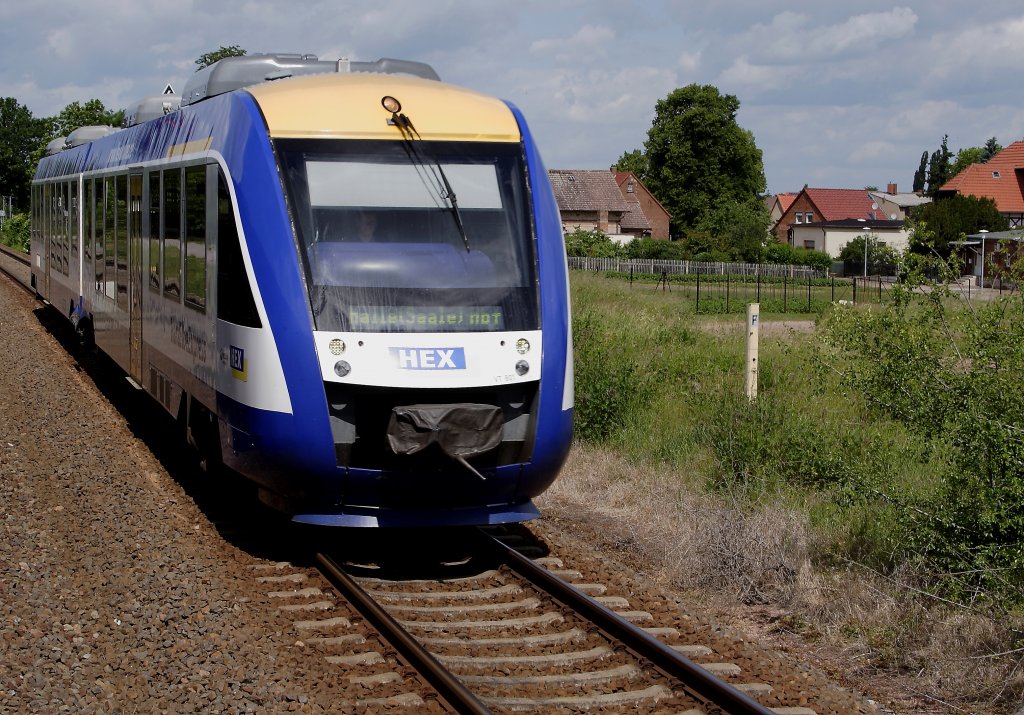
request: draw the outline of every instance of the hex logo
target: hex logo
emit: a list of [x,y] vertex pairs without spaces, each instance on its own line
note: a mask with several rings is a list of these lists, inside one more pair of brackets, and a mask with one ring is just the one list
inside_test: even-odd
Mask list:
[[466,369],[466,364],[464,348],[416,348],[394,347],[389,350],[399,369],[418,370],[457,370]]

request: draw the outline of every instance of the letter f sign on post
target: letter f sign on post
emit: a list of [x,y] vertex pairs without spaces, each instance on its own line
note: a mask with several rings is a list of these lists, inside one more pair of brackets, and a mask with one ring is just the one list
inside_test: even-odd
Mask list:
[[758,384],[758,352],[759,330],[759,303],[752,303],[747,305],[746,318],[747,339],[746,344],[746,351],[745,372],[746,376],[745,385],[746,396],[750,402],[756,401]]

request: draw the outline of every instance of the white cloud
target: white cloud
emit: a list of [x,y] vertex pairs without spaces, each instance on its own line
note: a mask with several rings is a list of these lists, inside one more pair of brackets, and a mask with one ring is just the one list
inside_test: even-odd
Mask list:
[[800,63],[850,55],[865,57],[881,45],[911,34],[918,20],[917,14],[907,7],[897,7],[884,12],[866,13],[850,17],[841,22],[829,24],[812,24],[812,17],[805,13],[783,12],[773,17],[770,23],[755,25],[748,31],[739,35],[734,46],[751,48],[764,63]]
[[545,38],[536,40],[531,43],[529,49],[530,53],[540,55],[553,54],[556,60],[563,63],[572,61],[576,58],[592,57],[595,53],[602,56],[606,54],[609,48],[614,48],[616,36],[613,29],[603,26],[587,24],[578,29],[572,36],[565,38]]

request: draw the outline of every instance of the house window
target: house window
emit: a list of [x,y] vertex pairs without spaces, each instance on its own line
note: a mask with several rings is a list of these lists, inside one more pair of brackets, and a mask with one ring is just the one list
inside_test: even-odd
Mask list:
[[634,184],[630,181],[627,185],[627,193],[633,193],[634,191]]
[[802,222],[802,215],[800,212],[796,212],[795,215],[795,223],[797,224],[801,224]]
[[815,241],[813,240],[805,240],[804,243],[804,248],[807,249],[814,250],[815,248]]
[[997,179],[1001,178],[1001,175],[999,171],[992,171],[992,178]]
[[805,215],[805,222],[809,224],[813,222],[813,212],[807,212]]

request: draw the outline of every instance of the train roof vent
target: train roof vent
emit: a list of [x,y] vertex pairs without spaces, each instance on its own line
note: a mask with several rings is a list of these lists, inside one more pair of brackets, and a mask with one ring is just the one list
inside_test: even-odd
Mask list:
[[181,103],[180,95],[165,94],[145,98],[136,103],[133,107],[126,112],[124,127],[131,127],[163,116],[178,109]]
[[411,75],[439,81],[439,77],[430,65],[420,62],[387,58],[382,58],[372,62],[358,62],[341,59],[336,61],[319,59],[315,54],[253,54],[242,56],[225,58],[195,73],[187,83],[181,97],[181,106],[192,104],[214,96],[264,82],[302,75],[338,72],[361,72]]
[[66,139],[65,144],[65,148],[71,148],[88,143],[118,131],[118,129],[111,126],[99,125],[79,127],[71,132]]
[[46,156],[51,156],[60,152],[65,148],[66,137],[59,137],[52,140],[47,144],[45,152]]

